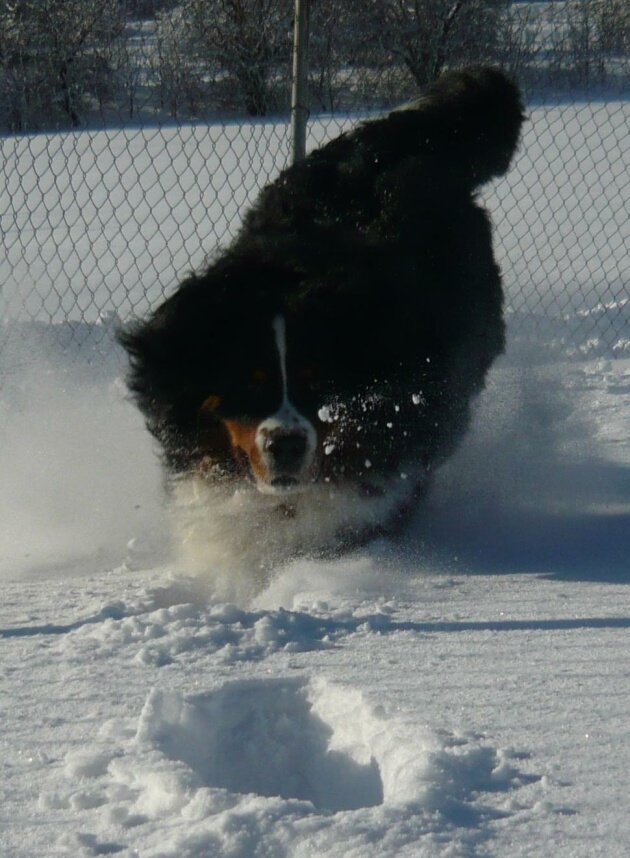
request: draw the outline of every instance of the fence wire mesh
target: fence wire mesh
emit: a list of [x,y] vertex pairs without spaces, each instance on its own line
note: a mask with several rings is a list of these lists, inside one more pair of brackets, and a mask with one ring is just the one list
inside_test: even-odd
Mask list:
[[[112,322],[146,314],[189,270],[197,268],[236,233],[241,212],[290,159],[289,107],[293,5],[291,0],[135,0],[24,0],[0,3],[0,108],[2,189],[0,199],[2,348],[25,327],[36,325],[56,338],[95,342]],[[630,8],[625,0],[567,0],[563,2],[498,2],[494,0],[371,0],[314,0],[311,8],[308,87],[309,149],[341,132],[360,119],[401,103],[447,66],[486,61],[503,67],[521,83],[530,108],[522,150],[509,177],[483,192],[495,222],[497,252],[505,277],[508,309],[515,330],[525,337],[534,327],[568,354],[630,355],[630,230],[627,209],[630,196]]]

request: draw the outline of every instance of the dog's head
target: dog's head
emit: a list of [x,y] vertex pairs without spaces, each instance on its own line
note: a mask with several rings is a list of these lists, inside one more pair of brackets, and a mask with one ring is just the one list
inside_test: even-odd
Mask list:
[[[470,395],[480,388],[488,364],[501,346],[500,289],[488,250],[487,224],[481,213],[471,209],[461,253],[429,253],[418,237],[414,264],[400,265],[401,246],[365,248],[362,255],[338,253],[331,265],[329,246],[324,274],[313,264],[306,272],[295,263],[265,261],[260,252],[229,251],[203,274],[189,278],[148,320],[131,328],[120,337],[133,359],[129,383],[147,420],[148,427],[161,444],[169,470],[176,474],[200,473],[210,479],[249,479],[262,492],[273,496],[298,491],[316,481],[352,481],[372,490],[377,474],[399,474],[410,457],[430,460],[465,422]],[[481,298],[467,285],[485,268],[492,280],[492,298]],[[471,257],[470,278],[461,276],[459,259]],[[434,212],[430,239],[435,249],[438,215]],[[444,245],[452,246],[454,238],[444,225]],[[395,274],[397,297],[387,285]]]
[[270,494],[279,494],[295,490],[315,480],[318,474],[321,445],[316,422],[317,398],[314,370],[308,366],[288,363],[286,321],[282,314],[260,318],[257,330],[237,333],[221,361],[222,371],[214,378],[213,391],[202,402],[199,409],[199,424],[221,425],[229,442],[231,456],[242,471],[252,477],[260,491]]
[[340,324],[329,317],[329,325],[322,327],[323,308],[305,300],[287,302],[285,296],[296,292],[296,277],[292,272],[231,259],[229,264],[221,262],[202,277],[191,277],[148,321],[127,330],[120,338],[132,357],[130,385],[147,419],[148,427],[162,444],[168,466],[176,473],[195,472],[214,477],[248,477],[262,493],[279,495],[297,491],[322,477],[323,464],[330,467],[331,403],[341,390],[356,387],[358,377],[351,360],[340,357],[338,345],[351,346],[349,332],[334,334]]

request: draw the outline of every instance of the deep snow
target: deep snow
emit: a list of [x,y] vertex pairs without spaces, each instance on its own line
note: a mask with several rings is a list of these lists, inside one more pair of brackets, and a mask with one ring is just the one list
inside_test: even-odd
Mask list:
[[[540,303],[511,308],[509,354],[497,363],[462,450],[437,474],[434,489],[400,542],[381,541],[336,561],[297,560],[280,569],[271,584],[252,601],[238,605],[216,599],[208,585],[175,571],[165,536],[159,467],[141,419],[125,398],[120,353],[107,349],[112,335],[106,323],[86,332],[100,340],[93,354],[85,346],[82,366],[59,355],[65,329],[29,326],[5,342],[0,419],[0,522],[2,718],[0,722],[0,853],[11,858],[95,855],[250,858],[460,856],[626,857],[630,840],[630,696],[630,376],[626,250],[619,244],[606,248],[605,268],[614,293],[585,307],[581,290],[597,267],[591,254],[563,315],[543,318]],[[513,176],[492,190],[496,206],[523,195]],[[538,288],[555,269],[545,256],[533,280]],[[554,223],[540,202],[544,224]]]

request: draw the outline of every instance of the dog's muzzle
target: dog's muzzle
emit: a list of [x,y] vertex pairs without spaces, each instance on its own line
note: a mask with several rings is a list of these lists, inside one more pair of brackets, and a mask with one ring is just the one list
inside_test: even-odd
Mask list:
[[264,449],[270,459],[273,470],[290,478],[300,473],[303,468],[308,446],[306,435],[301,432],[285,432],[281,430],[275,430],[268,435],[264,444]]
[[257,480],[258,489],[265,493],[280,493],[292,491],[312,481],[316,444],[316,432],[309,422],[303,419],[286,422],[275,420],[266,421],[258,427],[256,441],[266,473],[266,478]]

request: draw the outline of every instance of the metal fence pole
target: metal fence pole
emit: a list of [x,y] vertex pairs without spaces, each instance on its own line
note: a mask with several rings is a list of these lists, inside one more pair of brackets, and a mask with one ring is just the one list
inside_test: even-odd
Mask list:
[[306,149],[306,134],[309,112],[307,106],[309,15],[310,0],[295,0],[294,15],[293,72],[291,106],[291,160],[295,163],[305,157]]

